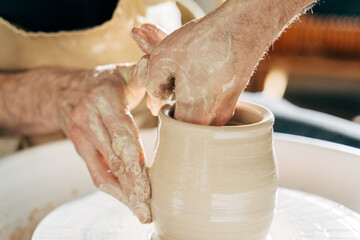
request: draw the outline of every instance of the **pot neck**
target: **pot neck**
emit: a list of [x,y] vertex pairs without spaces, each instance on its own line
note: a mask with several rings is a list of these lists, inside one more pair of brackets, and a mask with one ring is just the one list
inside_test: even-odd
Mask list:
[[239,102],[236,107],[234,115],[227,125],[223,126],[209,126],[193,124],[180,121],[173,118],[173,113],[175,108],[175,104],[163,106],[159,114],[159,127],[167,134],[176,134],[176,136],[189,136],[201,138],[212,136],[219,138],[227,138],[228,135],[233,135],[239,138],[246,138],[264,135],[272,131],[274,121],[274,117],[270,110],[262,106],[247,102]]

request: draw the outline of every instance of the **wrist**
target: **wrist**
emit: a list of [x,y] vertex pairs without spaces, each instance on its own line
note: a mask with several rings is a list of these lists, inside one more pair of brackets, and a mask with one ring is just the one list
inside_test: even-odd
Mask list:
[[0,74],[0,94],[1,98],[0,102],[1,106],[0,115],[0,128],[11,134],[18,133],[28,135],[49,133],[60,129],[59,118],[59,109],[58,102],[61,96],[64,92],[78,84],[80,78],[79,76],[81,71],[76,71],[64,69],[50,68],[43,68],[15,73]]

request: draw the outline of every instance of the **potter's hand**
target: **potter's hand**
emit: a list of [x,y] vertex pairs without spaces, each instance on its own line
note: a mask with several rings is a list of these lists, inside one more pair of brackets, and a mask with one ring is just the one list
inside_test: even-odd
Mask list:
[[[127,204],[141,222],[146,223],[151,222],[151,215],[148,201],[150,197],[150,184],[144,161],[144,153],[139,138],[139,133],[132,116],[130,110],[140,102],[145,93],[145,89],[139,79],[145,79],[147,72],[147,56],[144,56],[137,65],[116,65],[100,66],[86,76],[78,88],[63,95],[63,101],[61,105],[63,120],[63,128],[75,145],[78,152],[85,160],[93,180],[96,186]],[[135,34],[132,35],[139,40],[142,48],[151,49],[164,38],[162,34],[153,34],[149,37]]]
[[[129,111],[140,102],[145,93],[145,89],[138,80],[145,78],[147,62],[146,56],[136,64],[119,64],[100,66],[92,70],[86,70],[62,68],[42,68],[14,73],[0,73],[0,133],[33,135],[50,133],[61,128],[73,142],[77,150],[85,161],[94,182],[100,189],[112,195],[129,206],[141,222],[151,222],[151,215],[148,203],[150,196],[150,186],[144,160],[144,154],[139,138],[138,130]],[[152,35],[141,39],[144,47],[151,49],[163,36]]]
[[[236,76],[236,58],[233,47],[231,35],[223,32],[217,24],[208,22],[204,19],[199,22],[192,22],[171,34],[151,52],[148,67],[149,72],[146,86],[148,93],[148,98],[147,105],[155,116],[162,105],[166,103],[172,94],[174,88],[176,99],[175,118],[183,121],[201,124],[209,124],[221,125],[227,122],[231,116],[237,99],[247,82]],[[136,29],[136,31],[141,31],[141,29]]]
[[301,9],[314,0],[278,0],[270,1],[256,0],[252,1],[234,0],[229,0],[215,11],[198,20],[189,23],[168,36],[150,52],[148,67],[149,71],[146,86],[149,95],[148,106],[155,116],[160,107],[167,102],[174,90],[176,99],[175,118],[192,123],[211,125],[223,125],[232,117],[235,106],[239,96],[247,84],[259,60],[264,53],[268,45],[281,31],[290,20],[299,13]]
[[99,189],[112,195],[127,205],[142,222],[151,222],[151,216],[148,204],[146,202],[150,197],[150,188],[148,176],[145,165],[143,149],[139,140],[139,133],[130,111],[143,97],[145,90],[137,86],[137,75],[141,74],[141,62],[137,65],[111,65],[98,67],[93,71],[85,74],[76,87],[65,89],[58,100],[60,112],[60,122],[63,130],[73,142],[78,152],[85,161],[94,183]]

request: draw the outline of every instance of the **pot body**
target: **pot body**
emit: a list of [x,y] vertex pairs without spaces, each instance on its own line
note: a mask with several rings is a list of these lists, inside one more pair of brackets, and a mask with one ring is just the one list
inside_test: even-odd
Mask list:
[[203,126],[181,122],[171,118],[171,105],[164,106],[159,115],[159,126],[154,163],[150,171],[152,191],[151,208],[155,227],[152,240],[216,240],[220,239],[225,240],[231,239],[261,240],[266,239],[272,220],[276,203],[276,194],[278,177],[272,138],[274,117],[270,111],[263,107],[251,103],[239,102],[236,108],[235,114],[228,126]]

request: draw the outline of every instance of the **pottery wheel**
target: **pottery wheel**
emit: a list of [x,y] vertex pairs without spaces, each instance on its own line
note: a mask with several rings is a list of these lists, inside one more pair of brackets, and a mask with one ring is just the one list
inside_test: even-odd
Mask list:
[[[38,226],[33,236],[32,240],[53,240],[57,239],[68,240],[72,239],[83,240],[101,239],[108,240],[147,240],[152,230],[152,224],[148,225],[142,225],[138,221],[126,207],[110,196],[101,192],[96,192],[65,204],[57,208],[46,217],[42,221]],[[296,240],[319,239],[344,239],[351,240],[360,239],[360,215],[336,203],[318,196],[303,192],[289,189],[279,188],[278,195],[278,203],[273,223],[267,240]]]

